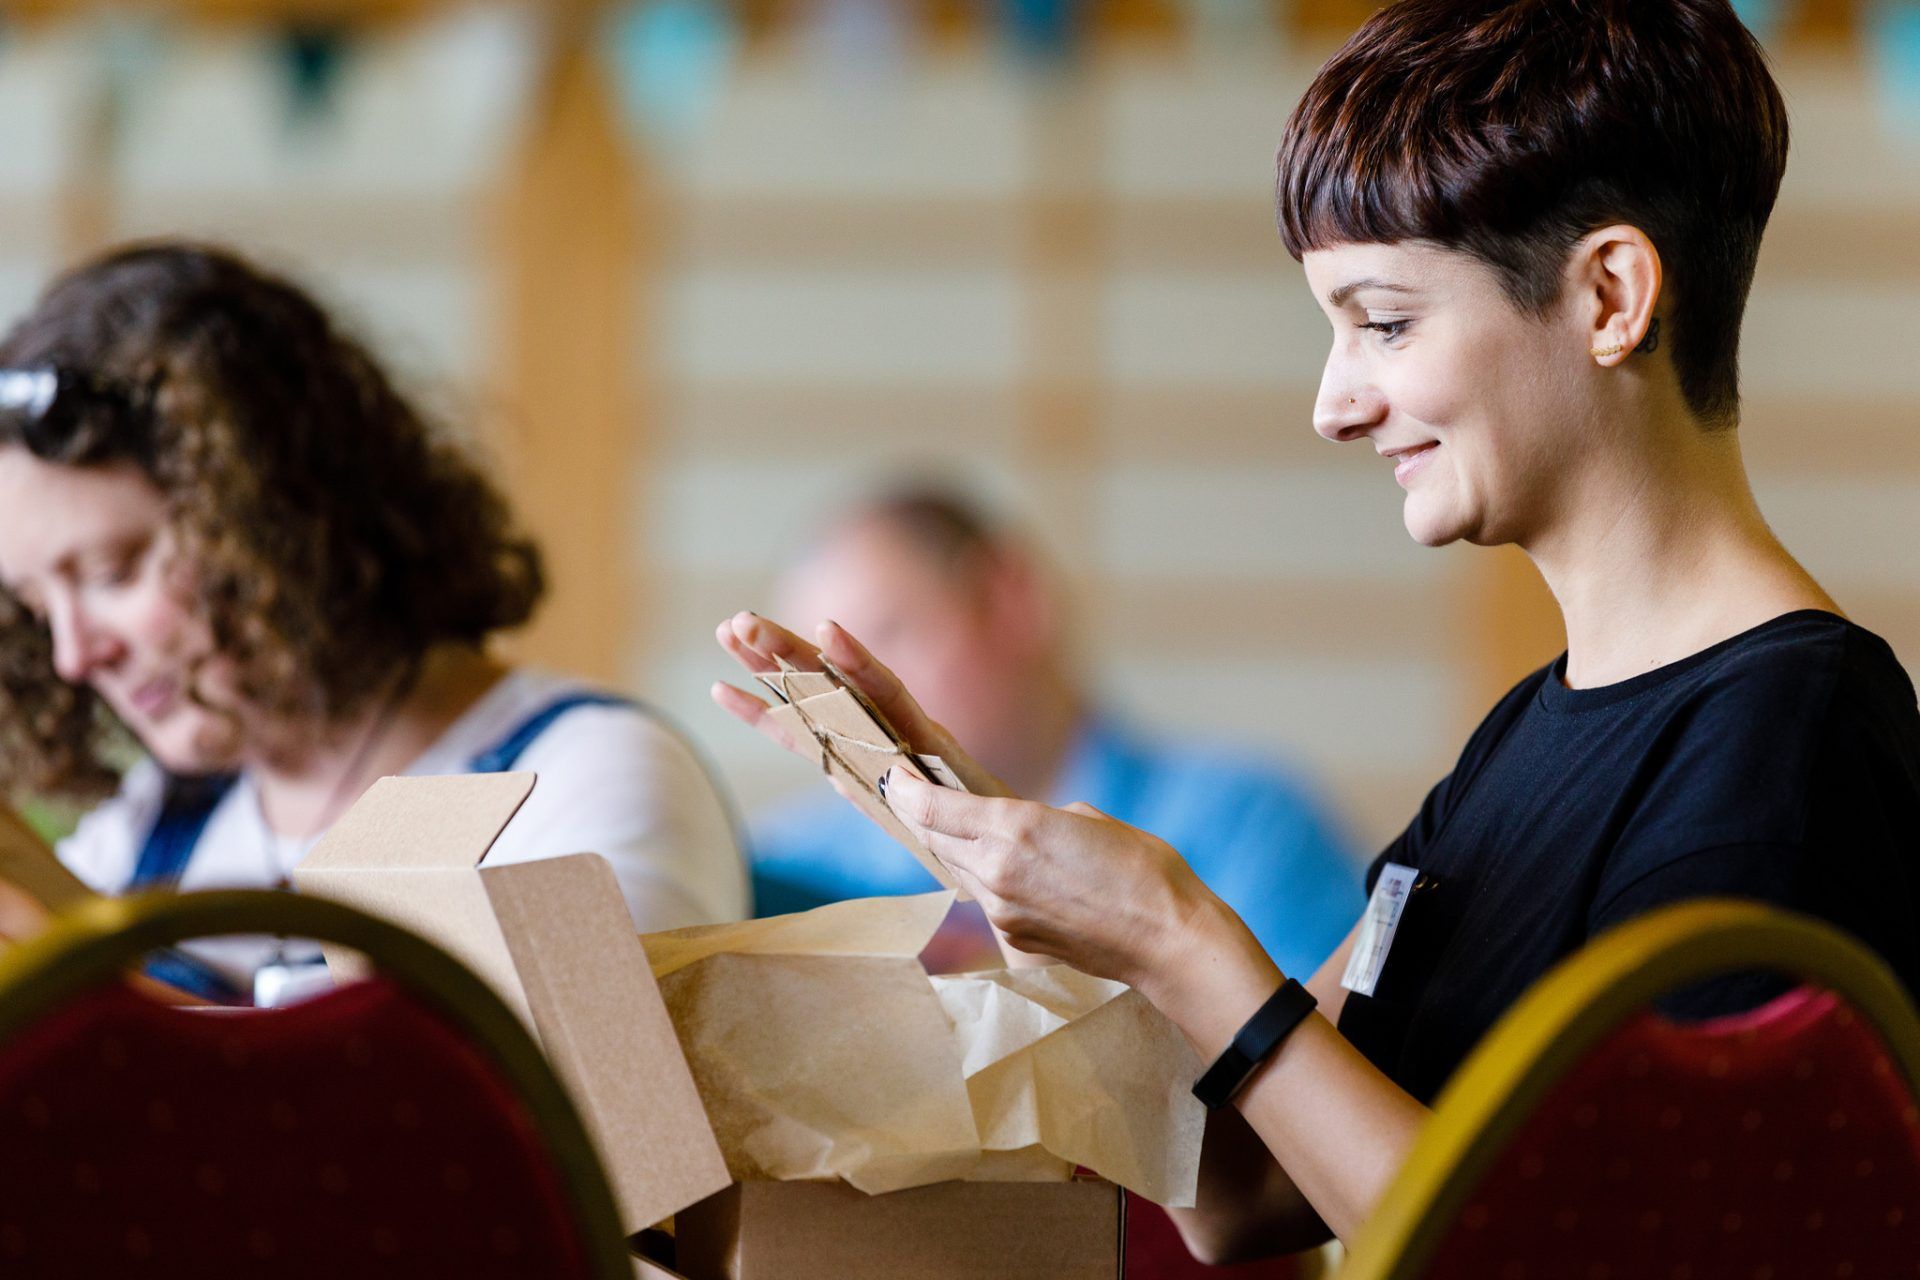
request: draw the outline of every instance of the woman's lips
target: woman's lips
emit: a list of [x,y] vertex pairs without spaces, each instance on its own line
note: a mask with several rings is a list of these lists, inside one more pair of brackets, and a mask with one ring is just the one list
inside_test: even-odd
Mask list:
[[138,688],[130,695],[129,703],[138,714],[150,720],[160,717],[174,702],[174,681],[165,678],[149,681]]
[[1405,487],[1413,475],[1424,466],[1429,457],[1438,447],[1437,441],[1413,447],[1390,455],[1395,461],[1394,477],[1401,486]]

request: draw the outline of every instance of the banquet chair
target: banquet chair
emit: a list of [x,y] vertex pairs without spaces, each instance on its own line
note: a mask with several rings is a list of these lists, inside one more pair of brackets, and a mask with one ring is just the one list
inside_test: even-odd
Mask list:
[[[1912,1002],[1882,960],[1829,925],[1754,904],[1708,900],[1666,908],[1604,934],[1546,976],[1497,1024],[1444,1090],[1400,1173],[1353,1245],[1339,1280],[1776,1280],[1920,1277],[1920,1032]],[[1749,1013],[1686,1024],[1661,1016],[1658,1001],[1707,978],[1765,970],[1802,983]]]
[[[515,1014],[466,967],[415,935],[335,903],[276,891],[224,891],[94,900],[58,917],[47,932],[0,955],[0,1275],[39,1278],[271,1276],[278,1280],[456,1275],[473,1280],[533,1275],[603,1280],[633,1275],[614,1201],[594,1148],[565,1090]],[[366,955],[376,976],[283,1009],[192,1009],[156,1002],[126,979],[146,954],[192,938],[252,934],[308,938]]]

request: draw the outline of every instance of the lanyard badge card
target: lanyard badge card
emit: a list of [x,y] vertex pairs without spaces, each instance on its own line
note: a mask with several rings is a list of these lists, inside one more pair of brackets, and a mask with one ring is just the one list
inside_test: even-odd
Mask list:
[[959,790],[966,790],[943,760],[914,754],[876,706],[828,661],[823,672],[801,672],[782,659],[778,670],[755,675],[780,702],[767,713],[829,778],[839,783],[852,802],[911,852],[944,887],[956,890],[962,899],[969,897],[934,852],[894,815],[879,790],[880,779],[896,765],[925,781]]
[[1374,996],[1397,934],[1405,918],[1409,906],[1434,887],[1437,882],[1413,868],[1388,862],[1381,869],[1356,936],[1341,984],[1346,990],[1365,996]]

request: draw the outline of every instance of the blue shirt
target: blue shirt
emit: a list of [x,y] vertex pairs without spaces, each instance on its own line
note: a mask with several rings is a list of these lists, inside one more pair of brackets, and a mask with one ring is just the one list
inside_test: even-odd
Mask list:
[[[1305,979],[1344,938],[1363,908],[1362,871],[1335,826],[1303,785],[1279,771],[1225,750],[1181,748],[1143,741],[1105,720],[1094,720],[1079,733],[1054,793],[1057,805],[1079,800],[1168,842],[1183,855],[1198,876],[1242,917],[1284,972]],[[824,792],[778,807],[753,824],[750,842],[757,914],[781,914],[849,898],[929,892],[940,887],[928,873],[886,834],[834,794]]]

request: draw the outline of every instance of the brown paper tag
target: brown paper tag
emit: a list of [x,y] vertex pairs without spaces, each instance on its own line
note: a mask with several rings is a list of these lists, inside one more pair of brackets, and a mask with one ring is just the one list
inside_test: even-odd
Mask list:
[[917,835],[898,818],[879,794],[879,780],[896,765],[927,781],[926,772],[869,718],[849,690],[838,689],[770,710],[768,715],[792,737],[809,759],[842,785],[851,802],[903,846],[944,886],[967,896],[948,869]]

